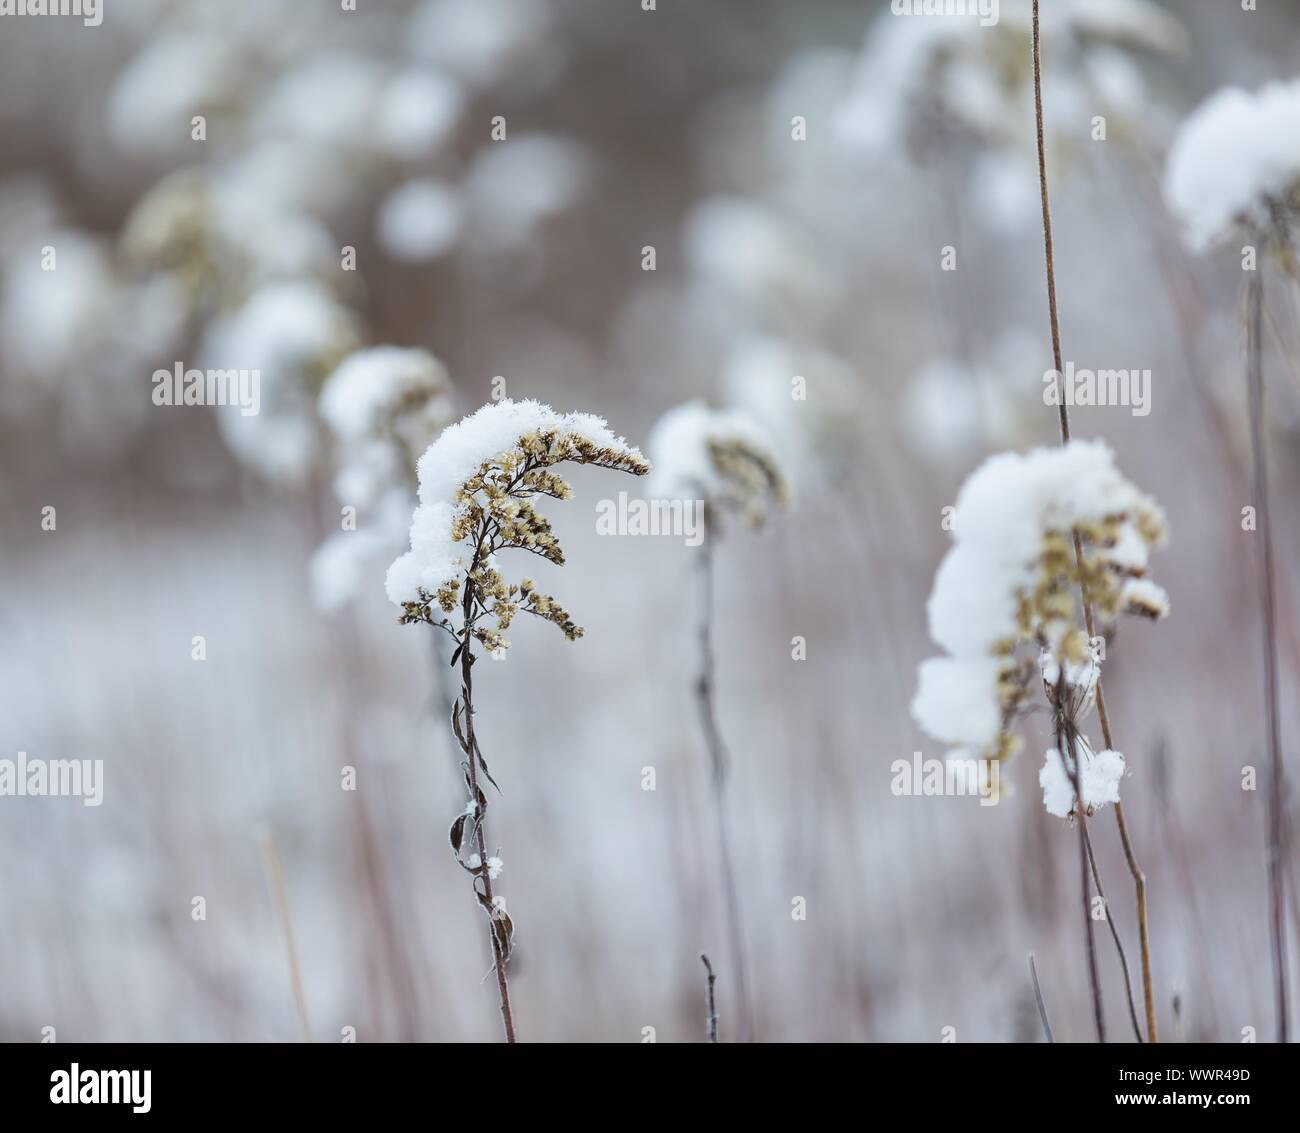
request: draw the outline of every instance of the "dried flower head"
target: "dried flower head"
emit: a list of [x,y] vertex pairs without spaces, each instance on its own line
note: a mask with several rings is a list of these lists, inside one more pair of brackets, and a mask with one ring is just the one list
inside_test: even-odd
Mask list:
[[1300,82],[1267,85],[1256,94],[1232,87],[1216,92],[1189,117],[1170,148],[1163,189],[1170,209],[1184,225],[1186,241],[1194,250],[1202,251],[1240,227],[1269,229],[1281,219],[1293,218],[1300,199]]
[[415,460],[449,422],[454,398],[448,374],[439,360],[423,349],[382,346],[360,350],[348,356],[324,383],[318,408],[334,439],[335,493],[340,503],[356,508],[356,529],[337,532],[324,542],[312,561],[313,595],[321,609],[331,610],[354,598],[373,582],[373,571],[379,562],[389,561],[405,542],[416,494]]
[[451,419],[454,401],[450,380],[442,362],[424,349],[381,346],[357,351],[348,356],[328,378],[319,398],[320,413],[335,438],[339,471],[335,486],[340,499],[360,506],[369,503],[391,486],[403,485],[414,495],[416,487],[415,462]]
[[[1064,447],[998,455],[985,462],[965,483],[957,502],[955,542],[938,570],[928,607],[931,636],[948,654],[922,663],[912,712],[919,725],[936,738],[963,749],[960,755],[1004,759],[1016,749],[1010,724],[1028,706],[1034,681],[1032,664],[1015,660],[1018,644],[1036,645],[1041,679],[1050,688],[1047,701],[1075,733],[1078,718],[1090,709],[1101,666],[1100,651],[1080,626],[1077,604],[1081,593],[1104,628],[1126,613],[1162,618],[1169,608],[1164,591],[1145,577],[1149,550],[1163,542],[1166,526],[1161,508],[1117,472],[1112,451],[1102,442],[1073,441]],[[1075,537],[1080,543],[1082,568],[1075,552]]]
[[[494,654],[510,646],[505,633],[519,611],[556,623],[571,641],[584,632],[553,598],[540,592],[530,578],[508,584],[496,565],[499,552],[510,549],[525,550],[559,566],[565,562],[563,552],[545,516],[535,507],[538,498],[570,499],[573,490],[553,468],[568,461],[643,475],[649,472],[649,462],[622,438],[611,433],[602,419],[586,414],[560,414],[537,401],[502,401],[488,405],[444,431],[418,461],[419,499],[410,527],[411,550],[393,562],[387,575],[389,599],[402,608],[401,623],[425,622],[450,629],[448,617],[459,604],[467,617],[462,629]],[[479,624],[489,617],[496,625]]]
[[764,429],[750,415],[738,410],[711,410],[701,401],[695,399],[666,412],[653,429],[649,443],[656,471],[647,485],[647,496],[669,499],[696,499],[704,501],[707,525],[715,528],[723,512],[735,512],[752,527],[762,526],[774,505],[785,506],[790,498],[789,482],[783,464]]
[[321,437],[315,405],[324,379],[356,345],[359,333],[356,317],[323,286],[306,279],[267,285],[258,289],[238,308],[219,317],[208,326],[202,339],[200,369],[257,370],[260,375],[261,409],[256,415],[222,412],[217,417],[224,440],[237,458],[272,484],[304,481],[317,457]]

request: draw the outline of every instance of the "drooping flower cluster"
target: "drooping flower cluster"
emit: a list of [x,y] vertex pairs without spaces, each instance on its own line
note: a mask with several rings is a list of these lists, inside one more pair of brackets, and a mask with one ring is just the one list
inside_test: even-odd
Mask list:
[[[917,723],[934,738],[961,749],[954,755],[1004,760],[1018,745],[1010,730],[1014,718],[1027,707],[1035,674],[1033,661],[1017,662],[1016,649],[1022,643],[1037,647],[1039,673],[1051,704],[1073,724],[1088,710],[1100,672],[1099,643],[1089,640],[1076,611],[1080,592],[1104,628],[1126,613],[1158,618],[1168,613],[1165,591],[1146,577],[1149,550],[1163,542],[1166,524],[1160,507],[1117,472],[1112,451],[1103,442],[1075,441],[1063,447],[997,455],[981,465],[963,486],[956,505],[955,540],[938,571],[927,609],[931,636],[947,653],[922,663],[912,711]],[[1076,558],[1075,537],[1082,552],[1082,571]]]
[[[425,622],[451,629],[448,617],[459,604],[467,616],[461,630],[495,653],[510,646],[505,634],[517,612],[529,613],[557,624],[571,641],[584,633],[554,599],[540,592],[531,578],[509,585],[497,567],[497,555],[508,548],[529,551],[554,564],[563,565],[564,555],[546,517],[534,505],[539,497],[571,499],[571,486],[552,469],[564,462],[588,464],[643,476],[651,469],[643,454],[609,430],[604,420],[589,414],[561,414],[537,401],[501,401],[487,405],[443,432],[418,461],[419,501],[410,524],[410,550],[395,561],[386,575],[389,599],[402,608],[402,623]],[[495,627],[478,623],[485,618],[495,619]]]
[[317,602],[326,610],[335,608],[360,592],[370,574],[369,566],[402,548],[416,496],[415,461],[452,418],[453,390],[443,363],[423,349],[382,346],[360,350],[348,356],[325,382],[318,408],[335,441],[335,494],[340,504],[355,509],[355,528],[338,531],[322,545],[313,562],[313,586]]
[[1300,82],[1269,84],[1255,94],[1235,87],[1216,92],[1187,119],[1171,148],[1166,169],[1164,188],[1167,204],[1184,226],[1187,243],[1195,250],[1204,250],[1240,226],[1256,229],[1271,229],[1279,220],[1291,217],[1300,201]]
[[712,410],[701,401],[694,399],[666,412],[653,429],[649,442],[656,472],[647,484],[647,495],[653,498],[703,500],[707,525],[714,527],[723,512],[734,512],[755,528],[763,524],[774,505],[783,506],[790,500],[789,482],[782,463],[763,427],[741,410]]

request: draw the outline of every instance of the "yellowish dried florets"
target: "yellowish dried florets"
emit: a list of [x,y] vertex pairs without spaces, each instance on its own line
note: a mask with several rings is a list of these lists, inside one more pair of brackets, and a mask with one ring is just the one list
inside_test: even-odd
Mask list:
[[[468,615],[470,634],[494,654],[509,647],[505,632],[520,611],[556,624],[570,641],[581,637],[584,631],[553,598],[538,591],[532,578],[508,585],[496,565],[499,552],[515,549],[530,552],[558,566],[566,559],[548,519],[534,505],[539,496],[568,501],[572,496],[572,488],[553,468],[563,462],[588,464],[644,476],[650,463],[637,451],[597,444],[582,434],[553,429],[537,429],[522,433],[515,446],[483,462],[455,493],[456,510],[449,529],[452,541],[472,544],[466,591],[460,589],[458,580],[446,584],[431,597],[422,591],[417,602],[404,603],[401,622],[424,621],[451,629],[448,619],[436,615],[433,606],[449,615],[459,603]],[[495,621],[494,627],[475,623],[485,618]]]

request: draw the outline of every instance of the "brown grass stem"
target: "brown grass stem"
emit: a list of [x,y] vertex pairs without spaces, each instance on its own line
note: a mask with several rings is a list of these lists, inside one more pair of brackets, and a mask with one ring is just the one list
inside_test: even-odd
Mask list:
[[[1047,294],[1054,366],[1058,374],[1064,371],[1057,299],[1049,191],[1046,162],[1044,117],[1042,99],[1041,39],[1039,16],[1039,0],[1034,0],[1032,14],[1033,70],[1037,152],[1047,285]],[[1126,824],[1122,804],[1115,803],[1115,812],[1125,856],[1135,887],[1147,1032],[1147,1042],[1158,1043],[1158,1037],[1151,967],[1145,876],[1136,858]],[[1106,748],[1114,750],[1099,677],[1096,687],[1096,703]],[[1060,439],[1063,445],[1070,440],[1070,422],[1066,397],[1058,398]],[[1081,597],[1089,640],[1095,640],[1095,629],[1090,605],[1081,586]],[[1083,566],[1081,541],[1076,531],[1074,538],[1076,558],[1082,579]]]

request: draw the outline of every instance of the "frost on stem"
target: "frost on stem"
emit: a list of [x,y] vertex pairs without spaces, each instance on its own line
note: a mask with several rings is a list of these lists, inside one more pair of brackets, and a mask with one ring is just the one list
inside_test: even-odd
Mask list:
[[381,346],[361,350],[349,355],[324,383],[318,409],[334,440],[335,494],[340,503],[357,508],[357,529],[337,532],[320,547],[312,563],[313,588],[317,604],[329,611],[359,595],[377,562],[390,557],[403,546],[416,496],[415,461],[451,418],[454,392],[444,366],[433,355],[422,349]]
[[1165,172],[1164,195],[1170,208],[1183,224],[1186,242],[1193,250],[1202,251],[1241,228],[1251,231],[1267,229],[1293,217],[1300,200],[1300,82],[1269,84],[1255,94],[1238,88],[1221,89],[1190,115],[1172,144]]
[[774,506],[785,506],[790,500],[789,481],[782,462],[762,425],[741,410],[713,410],[695,399],[667,411],[652,430],[648,445],[654,459],[655,472],[646,485],[647,497],[704,501],[706,526],[714,530],[722,512],[734,512],[753,528],[762,526]]
[[1057,817],[1072,817],[1075,806],[1075,792],[1074,777],[1078,774],[1079,788],[1088,815],[1107,803],[1119,803],[1119,785],[1126,769],[1122,753],[1110,750],[1092,752],[1083,737],[1077,737],[1068,770],[1057,747],[1047,748],[1039,778],[1046,810]]
[[[649,472],[649,462],[622,438],[611,433],[602,419],[586,414],[560,414],[537,401],[504,401],[490,404],[444,431],[418,461],[419,500],[410,525],[410,550],[391,565],[387,578],[388,597],[402,609],[401,623],[425,622],[453,631],[448,616],[461,605],[469,618],[459,631],[460,644],[468,645],[467,633],[492,653],[509,647],[505,633],[519,611],[556,623],[571,641],[584,633],[551,597],[538,591],[531,578],[508,584],[498,568],[497,554],[505,549],[525,550],[559,566],[565,562],[561,546],[535,503],[542,497],[569,500],[571,487],[553,468],[568,461],[643,475]],[[496,622],[493,626],[477,624],[486,617]]]
[[[1112,451],[1102,442],[1073,441],[1064,447],[994,455],[972,474],[957,497],[955,541],[938,570],[928,607],[931,637],[947,652],[920,665],[918,690],[911,707],[915,720],[930,735],[957,748],[952,757],[1005,760],[1019,747],[1011,725],[1031,706],[1034,662],[1015,658],[1018,645],[1036,646],[1039,672],[1048,704],[1076,751],[1083,753],[1085,798],[1089,805],[1112,800],[1109,788],[1090,798],[1094,755],[1076,725],[1090,708],[1101,668],[1100,651],[1078,624],[1076,601],[1080,592],[1106,628],[1125,613],[1160,618],[1169,611],[1165,591],[1145,577],[1150,549],[1163,543],[1166,523],[1160,507],[1117,472]],[[1081,568],[1073,546],[1076,535],[1081,547]]]

